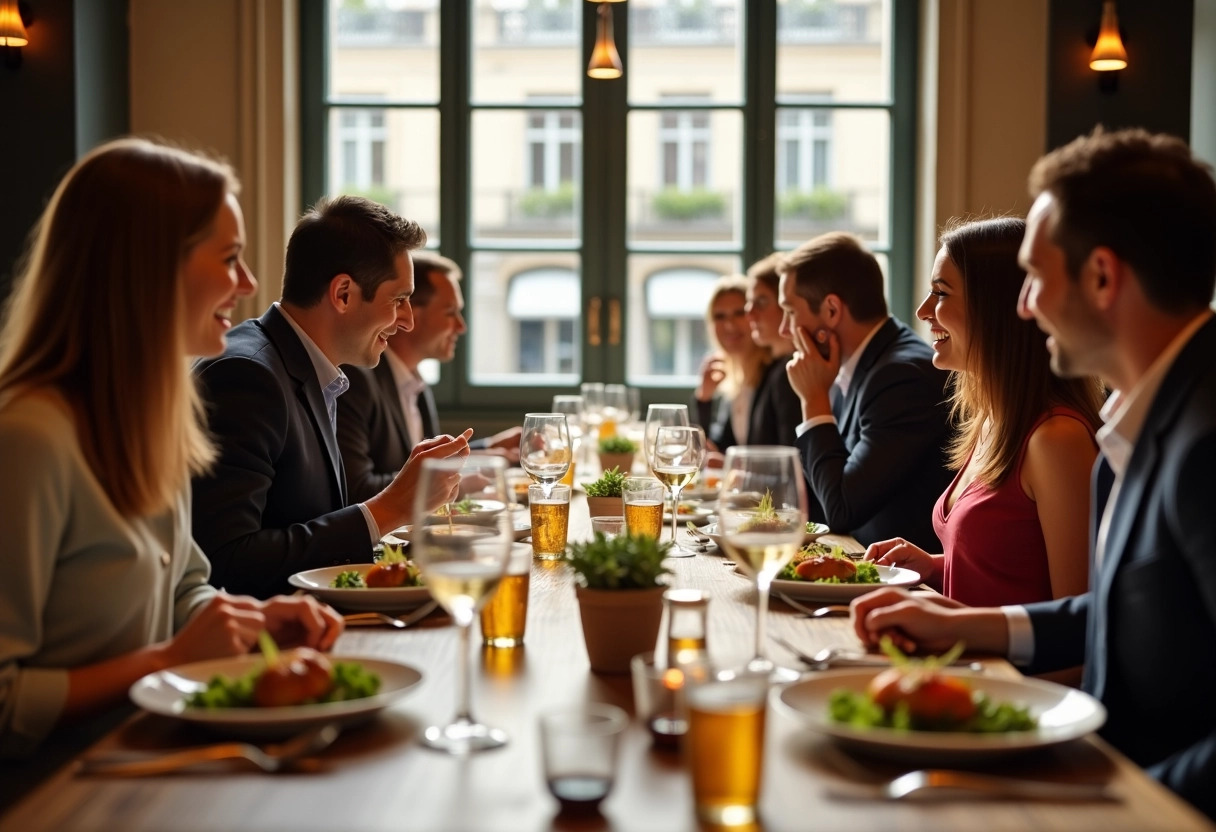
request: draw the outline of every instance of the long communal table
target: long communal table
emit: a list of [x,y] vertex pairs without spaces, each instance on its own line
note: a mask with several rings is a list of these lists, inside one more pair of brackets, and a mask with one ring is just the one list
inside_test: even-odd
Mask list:
[[[478,650],[473,660],[474,710],[478,717],[511,733],[507,747],[460,760],[426,749],[416,741],[424,726],[449,720],[455,703],[458,630],[441,619],[407,630],[349,629],[336,645],[338,654],[391,658],[420,668],[425,678],[413,692],[369,724],[348,730],[323,754],[316,772],[269,775],[237,766],[218,773],[188,773],[148,778],[108,779],[78,775],[69,763],[0,818],[0,830],[249,830],[450,830],[457,832],[580,829],[671,832],[696,829],[689,778],[678,754],[651,750],[649,732],[635,720],[624,738],[617,781],[600,818],[577,820],[561,817],[543,782],[537,736],[538,714],[588,701],[610,702],[633,712],[630,679],[590,674],[570,576],[563,565],[534,564],[525,648],[513,650]],[[826,794],[833,781],[846,781],[832,746],[777,709],[770,706],[761,808],[764,830],[788,830],[960,830],[1212,830],[1214,826],[1095,736],[1002,763],[989,770],[1058,781],[1107,782],[1124,800],[1113,804],[954,800],[942,802],[841,801]],[[717,663],[743,662],[750,656],[754,632],[755,590],[715,553],[671,561],[673,584],[702,588],[710,594],[709,633],[710,652]],[[122,749],[167,750],[213,741],[212,737],[163,717],[139,714],[120,726],[84,754]],[[808,619],[775,602],[770,613],[769,629],[808,651],[834,645],[857,646],[846,619]],[[571,537],[590,536],[586,502],[577,496],[571,511]],[[1016,671],[1002,660],[989,659],[985,672],[1016,676]],[[874,774],[886,776],[904,771],[883,763],[863,762]],[[794,658],[773,643],[771,657],[792,664]]]

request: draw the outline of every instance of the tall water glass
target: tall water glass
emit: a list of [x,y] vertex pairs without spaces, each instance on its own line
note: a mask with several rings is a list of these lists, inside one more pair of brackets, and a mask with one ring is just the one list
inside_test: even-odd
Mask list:
[[770,589],[773,579],[798,551],[802,543],[806,519],[806,496],[798,449],[792,447],[770,446],[736,446],[728,449],[723,466],[719,500],[719,533],[727,553],[742,565],[755,582],[758,594],[754,659],[748,665],[749,669],[770,673],[779,681],[797,679],[796,671],[776,666],[765,657],[766,619]]
[[[450,724],[427,727],[422,742],[429,747],[457,755],[499,747],[507,742],[506,732],[480,723],[472,716],[469,673],[471,624],[481,608],[494,593],[503,577],[513,540],[513,525],[505,477],[506,462],[502,457],[474,455],[465,458],[425,459],[419,475],[411,553],[432,596],[449,612],[461,631],[461,652],[459,659],[457,712]],[[454,500],[433,511],[428,510],[427,495],[440,488],[448,487],[455,477],[461,483],[460,510]]]
[[662,426],[657,429],[651,465],[655,477],[670,489],[672,501],[672,547],[667,555],[671,557],[691,557],[697,553],[677,544],[677,533],[679,494],[683,487],[696,477],[704,460],[706,449],[704,431],[698,426]]
[[561,413],[527,413],[522,428],[520,452],[520,465],[542,488],[546,499],[550,496],[554,485],[565,476],[573,461],[571,440],[566,415]]

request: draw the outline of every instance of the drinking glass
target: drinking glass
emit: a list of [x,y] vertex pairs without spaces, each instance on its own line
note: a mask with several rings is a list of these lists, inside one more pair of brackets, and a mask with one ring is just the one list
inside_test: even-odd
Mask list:
[[648,409],[643,439],[643,448],[645,452],[647,465],[653,466],[655,437],[659,428],[663,426],[686,426],[690,424],[687,405],[679,404],[651,404]]
[[520,465],[542,488],[545,498],[549,497],[555,484],[566,474],[572,463],[572,447],[566,414],[561,413],[529,413],[525,415],[521,436]]
[[584,410],[584,398],[580,395],[554,395],[552,403],[552,411],[556,413],[564,413],[567,417],[567,422],[572,444],[573,455],[570,470],[563,480],[563,484],[573,485],[573,473],[575,465],[587,444],[584,440],[586,431],[583,418]]
[[605,384],[604,389],[603,422],[601,426],[601,438],[612,435],[623,430],[629,419],[629,411],[628,390],[624,384]]
[[773,579],[798,551],[802,543],[806,519],[806,496],[798,449],[790,447],[768,446],[735,446],[727,450],[723,468],[719,502],[719,531],[725,549],[754,579],[758,591],[755,649],[754,657],[747,667],[753,671],[771,673],[776,680],[783,681],[797,679],[797,671],[775,666],[765,655],[766,619],[770,590]]
[[640,389],[633,387],[627,387],[627,399],[629,410],[629,419],[630,423],[637,423],[641,417],[640,400]]
[[706,449],[704,432],[699,426],[662,426],[657,429],[651,466],[655,477],[670,489],[672,500],[672,547],[667,554],[672,557],[691,557],[697,553],[678,545],[677,538],[679,493],[696,476],[704,459]]
[[[513,542],[513,525],[505,475],[506,463],[503,457],[474,455],[464,458],[427,459],[420,470],[415,508],[412,547],[414,559],[432,596],[449,612],[461,631],[461,648],[458,677],[458,710],[449,725],[427,727],[422,740],[426,746],[454,754],[464,754],[502,746],[507,742],[506,732],[480,723],[472,716],[470,700],[470,630],[473,620],[502,580]],[[428,511],[428,494],[458,479],[461,485],[460,499]]]

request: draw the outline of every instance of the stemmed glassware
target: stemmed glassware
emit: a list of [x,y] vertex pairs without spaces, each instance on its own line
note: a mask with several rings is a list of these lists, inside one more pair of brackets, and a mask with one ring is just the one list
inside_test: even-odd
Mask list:
[[774,665],[765,655],[766,620],[771,583],[776,576],[798,551],[802,544],[806,520],[806,496],[798,449],[790,447],[770,446],[736,446],[726,450],[719,501],[719,532],[728,552],[754,579],[758,591],[755,655],[747,667],[752,670],[771,673],[775,681],[791,681],[799,677],[796,671]]
[[[461,631],[461,647],[457,711],[450,724],[427,727],[422,742],[429,747],[457,755],[499,747],[507,742],[506,732],[480,723],[472,716],[470,700],[470,628],[480,609],[493,594],[504,574],[513,540],[513,526],[505,477],[506,462],[502,457],[474,455],[465,458],[425,459],[418,478],[411,548],[413,557],[432,596],[449,612]],[[434,495],[451,495],[459,484],[459,496],[433,510]]]
[[643,437],[643,449],[646,455],[646,461],[653,469],[653,462],[655,441],[658,429],[664,426],[686,426],[690,425],[687,405],[679,404],[651,404],[648,409],[646,422]]
[[622,384],[606,384],[604,387],[603,424],[611,423],[616,431],[622,431],[629,420],[630,414],[627,387]]
[[677,538],[679,495],[682,488],[696,477],[704,460],[706,448],[704,432],[699,426],[661,426],[657,428],[651,465],[654,476],[670,489],[672,501],[672,547],[668,555],[672,557],[690,557],[697,553],[678,545]]
[[554,396],[552,402],[552,411],[556,413],[564,413],[567,417],[567,424],[571,439],[573,452],[572,462],[584,462],[582,451],[587,445],[583,440],[585,429],[583,417],[584,411],[584,398],[580,395],[568,395],[560,394]]
[[520,452],[520,466],[536,482],[541,485],[546,499],[550,497],[554,485],[565,476],[573,460],[571,439],[566,415],[562,413],[527,413],[522,428]]

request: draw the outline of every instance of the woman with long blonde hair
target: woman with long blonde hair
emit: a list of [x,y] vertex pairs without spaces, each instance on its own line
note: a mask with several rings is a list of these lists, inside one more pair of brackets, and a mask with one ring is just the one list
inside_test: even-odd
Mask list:
[[0,333],[0,453],[5,469],[0,489],[0,758],[31,754],[57,725],[122,703],[130,683],[150,672],[181,663],[248,652],[263,628],[281,642],[329,647],[341,630],[341,618],[312,600],[279,598],[264,602],[227,595],[208,585],[209,564],[190,536],[189,479],[211,463],[213,456],[188,364],[190,357],[220,353],[237,297],[252,293],[255,284],[241,258],[245,238],[235,178],[228,166],[148,141],[127,138],[103,145],[80,160],[60,183],[37,225]]
[[967,605],[990,606],[1021,604],[1083,593],[1088,585],[1089,477],[1098,450],[1094,436],[1103,392],[1097,379],[1063,378],[1052,374],[1045,336],[1034,323],[1017,317],[1018,296],[1025,276],[1016,259],[1026,225],[1022,219],[999,218],[963,223],[944,232],[933,270],[930,292],[917,313],[931,327],[935,366],[952,371],[952,411],[958,428],[949,452],[956,476],[934,507],[933,524],[945,553],[932,555],[900,539],[874,543],[866,557],[885,565],[907,566],[941,588],[945,595]]
[[728,275],[719,279],[713,288],[707,310],[707,327],[713,349],[702,362],[700,382],[694,394],[699,424],[706,429],[709,440],[720,450],[739,444],[747,444],[753,398],[771,358],[770,352],[754,342],[750,336],[746,313],[747,279],[741,275]]

